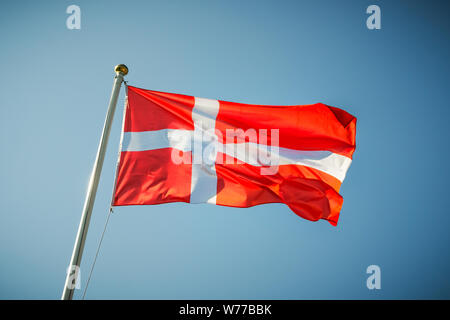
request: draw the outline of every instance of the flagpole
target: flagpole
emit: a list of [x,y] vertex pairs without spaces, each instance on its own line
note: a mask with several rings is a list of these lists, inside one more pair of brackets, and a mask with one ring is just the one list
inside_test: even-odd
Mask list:
[[121,64],[115,67],[116,74],[111,95],[108,109],[101,137],[94,166],[91,175],[88,187],[84,205],[73,251],[62,295],[61,300],[72,300],[78,277],[85,242],[99,181],[104,159],[109,136],[120,89],[124,76],[128,74],[128,69],[125,65]]

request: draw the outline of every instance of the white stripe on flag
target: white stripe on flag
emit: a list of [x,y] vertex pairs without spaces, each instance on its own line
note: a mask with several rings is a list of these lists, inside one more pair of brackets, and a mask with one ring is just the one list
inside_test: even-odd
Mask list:
[[294,164],[297,165],[302,165],[322,171],[333,176],[342,182],[344,179],[347,171],[351,164],[352,160],[348,157],[327,151],[307,151],[297,150],[279,147],[274,147],[248,142],[247,143],[231,144],[219,144],[218,150],[236,159],[254,166],[273,166]]
[[191,192],[190,199],[190,203],[208,203],[215,204],[217,192],[217,179],[215,165],[215,161],[217,154],[217,144],[218,138],[215,133],[215,124],[217,115],[219,111],[219,101],[208,99],[195,97],[195,103],[192,113],[192,117],[194,124],[192,162]]
[[[255,166],[261,166],[268,165],[258,160],[260,159],[259,152],[273,152],[267,157],[270,159],[278,159],[273,165],[286,165],[293,164],[307,166],[324,172],[333,176],[342,182],[350,165],[352,160],[348,157],[327,151],[305,151],[278,147],[278,157],[270,146],[252,143],[230,144],[213,143],[215,151],[211,152],[211,156],[216,156],[217,150],[239,160]],[[166,148],[174,148],[186,152],[192,151],[193,135],[194,131],[189,130],[169,129],[140,132],[124,132],[122,148],[122,151],[142,151]],[[197,153],[202,154],[198,149],[204,147],[204,145],[197,147]],[[206,148],[212,149],[207,142]]]
[[136,132],[123,132],[122,151],[143,151],[167,148],[174,148],[186,152],[191,151],[191,144],[193,131],[189,130],[173,129],[161,129],[163,130]]

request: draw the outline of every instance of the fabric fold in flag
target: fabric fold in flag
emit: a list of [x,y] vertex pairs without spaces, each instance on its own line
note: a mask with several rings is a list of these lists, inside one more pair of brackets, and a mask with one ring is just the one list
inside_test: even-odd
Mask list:
[[355,148],[356,118],[343,110],[320,103],[309,105],[281,106],[251,105],[141,89],[136,87],[128,86],[120,153],[113,198],[113,206],[162,204],[171,202],[204,203],[243,208],[268,203],[284,203],[299,216],[312,221],[323,219],[336,226],[343,203],[339,190],[349,168]]

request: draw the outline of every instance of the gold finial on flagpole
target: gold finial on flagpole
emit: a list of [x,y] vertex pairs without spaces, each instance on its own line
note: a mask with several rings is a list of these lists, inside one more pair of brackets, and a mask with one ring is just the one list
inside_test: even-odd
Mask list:
[[118,64],[120,65],[115,66],[114,70],[116,73],[120,73],[119,72],[123,74],[123,75],[127,75],[128,71],[128,70],[127,66],[123,64]]

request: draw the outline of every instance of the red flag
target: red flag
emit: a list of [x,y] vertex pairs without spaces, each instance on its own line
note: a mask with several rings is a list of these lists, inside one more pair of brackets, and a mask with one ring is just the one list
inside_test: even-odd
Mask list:
[[338,191],[350,165],[355,148],[356,118],[343,110],[320,103],[310,105],[282,106],[250,105],[147,90],[129,86],[121,143],[121,149],[113,201],[113,206],[159,204],[172,202],[207,203],[235,207],[248,207],[266,203],[285,203],[298,215],[309,220],[326,219],[333,225],[337,223],[343,200]]

